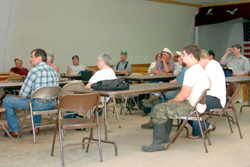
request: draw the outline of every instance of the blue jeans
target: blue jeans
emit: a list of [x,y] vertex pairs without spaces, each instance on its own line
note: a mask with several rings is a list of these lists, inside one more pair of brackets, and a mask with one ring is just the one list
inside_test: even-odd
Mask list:
[[[206,96],[206,100],[205,102],[207,106],[206,111],[210,111],[211,109],[218,108],[222,108],[220,101],[220,99],[217,99],[219,98],[212,96],[208,95]],[[192,135],[195,136],[201,136],[201,133],[198,121],[190,121],[192,120],[188,121],[188,122],[193,129]],[[203,131],[205,131],[205,127],[203,121],[201,121],[201,123]],[[207,129],[210,125],[210,123],[208,122],[206,122]]]
[[[27,108],[29,104],[30,98],[22,99],[18,97],[5,97],[3,101],[3,105],[6,109],[6,116],[8,124],[9,130],[11,132],[16,132],[20,130],[19,128],[18,119],[16,114],[15,109],[20,108],[25,109]],[[33,100],[32,103],[32,108],[34,111],[45,110],[49,110],[54,108],[55,106],[55,101],[49,102],[43,102],[35,100]],[[35,126],[40,124],[41,122],[42,115],[34,115],[33,118]]]

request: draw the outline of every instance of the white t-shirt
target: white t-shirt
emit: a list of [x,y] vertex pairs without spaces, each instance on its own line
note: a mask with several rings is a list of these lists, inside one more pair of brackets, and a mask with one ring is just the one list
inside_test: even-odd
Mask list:
[[[197,101],[205,89],[208,89],[210,86],[209,80],[205,71],[199,64],[196,64],[194,65],[188,69],[187,69],[185,73],[183,85],[193,87],[187,99],[192,106],[194,106],[194,105]],[[204,112],[206,108],[206,104],[202,105],[203,104],[198,104],[197,107],[197,109],[199,113],[203,113]]]
[[155,67],[156,63],[157,62],[152,62],[150,65],[149,70],[148,68],[148,73],[149,75],[154,67]]
[[70,75],[76,75],[80,72],[78,71],[84,71],[85,70],[85,66],[84,65],[80,65],[76,66],[72,64],[70,66],[69,64],[70,70],[71,68]]
[[174,74],[179,74],[181,72],[182,66],[183,65],[179,64],[179,62],[174,62],[175,66]]
[[213,96],[218,98],[219,99],[220,99],[221,106],[224,107],[226,103],[226,87],[225,76],[221,66],[217,61],[213,60],[212,60],[206,65],[205,69],[206,73],[210,80],[210,89],[207,93],[207,95]]
[[90,78],[89,82],[91,83],[95,83],[99,81],[104,80],[116,79],[116,76],[113,70],[114,69],[108,68],[110,69],[103,69],[98,71]]

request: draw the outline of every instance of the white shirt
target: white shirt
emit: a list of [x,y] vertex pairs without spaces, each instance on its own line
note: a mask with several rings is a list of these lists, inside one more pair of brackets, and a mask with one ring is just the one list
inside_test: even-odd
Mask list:
[[173,74],[179,74],[181,72],[182,66],[182,65],[178,63],[180,62],[174,62],[175,66],[175,69]]
[[155,67],[156,63],[157,62],[152,62],[150,65],[149,70],[148,68],[148,73],[149,75],[154,67]]
[[210,89],[207,93],[207,95],[213,96],[218,98],[219,99],[220,99],[221,106],[224,107],[226,103],[226,87],[225,76],[221,66],[218,62],[214,60],[210,60],[208,64],[206,65],[205,69],[206,73],[210,80]]
[[91,83],[95,83],[99,81],[104,80],[116,79],[116,76],[114,72],[111,68],[107,69],[103,69],[98,71],[90,78],[89,82]]
[[[205,89],[208,89],[210,86],[209,80],[205,71],[199,64],[196,64],[194,65],[188,69],[187,69],[185,74],[184,79],[183,85],[193,87],[187,99],[192,106],[194,106],[194,105],[197,101]],[[198,104],[197,107],[198,112],[201,113],[205,112],[206,106],[206,104],[202,105],[203,104]]]

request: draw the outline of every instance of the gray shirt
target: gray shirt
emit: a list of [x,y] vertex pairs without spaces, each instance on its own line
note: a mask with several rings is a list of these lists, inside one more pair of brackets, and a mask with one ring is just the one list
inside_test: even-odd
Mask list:
[[242,55],[237,59],[236,60],[235,56],[231,56],[226,58],[226,60],[224,64],[225,65],[229,68],[233,68],[232,69],[234,73],[239,73],[245,71],[248,75],[248,73],[250,69],[249,64],[249,60],[245,57]]
[[[127,61],[123,62],[123,63],[119,61],[120,62],[118,62],[114,65],[113,70],[115,71],[116,70],[120,70],[121,71],[125,70],[125,67],[125,66],[127,62],[127,67],[126,68],[130,69],[129,70],[129,73],[132,73],[132,69],[131,64]],[[117,67],[118,63],[119,63],[118,69]]]
[[69,64],[70,70],[71,68],[70,75],[76,75],[80,72],[78,71],[84,71],[85,70],[85,66],[84,65],[80,65],[76,66],[72,64],[70,66]]

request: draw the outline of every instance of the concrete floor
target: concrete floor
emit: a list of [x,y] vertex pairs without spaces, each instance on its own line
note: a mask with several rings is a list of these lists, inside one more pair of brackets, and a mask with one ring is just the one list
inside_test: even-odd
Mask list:
[[[133,111],[133,115],[126,115],[124,120],[120,120],[122,128],[118,128],[117,124],[110,125],[111,132],[109,134],[109,140],[117,142],[118,148],[118,156],[115,156],[113,145],[103,143],[102,148],[104,162],[99,161],[98,147],[92,144],[88,154],[79,146],[65,147],[65,165],[69,167],[87,166],[96,167],[114,167],[112,166],[126,167],[130,166],[137,167],[144,167],[148,166],[155,167],[167,166],[172,167],[186,166],[199,167],[246,167],[250,166],[250,146],[249,142],[250,136],[250,108],[244,108],[243,113],[240,114],[238,109],[238,115],[243,137],[241,140],[236,126],[233,127],[234,133],[231,133],[226,119],[222,118],[218,124],[216,130],[211,133],[211,139],[212,145],[208,147],[208,153],[205,153],[204,147],[201,139],[188,139],[184,130],[177,139],[175,143],[171,145],[168,151],[164,151],[148,153],[142,151],[140,146],[152,144],[152,130],[145,130],[140,127],[141,123],[145,123],[149,120],[150,116],[141,117],[139,112],[136,110]],[[0,167],[14,167],[19,166],[32,167],[61,166],[60,150],[58,134],[56,141],[54,156],[50,156],[53,134],[53,128],[45,136],[42,130],[36,138],[38,143],[34,144],[32,136],[27,129],[23,134],[21,138],[17,139],[4,138],[2,129],[0,132]],[[81,137],[88,136],[89,132],[83,131],[74,131],[68,130],[63,144],[77,142],[81,142]],[[104,121],[101,117],[101,136],[104,140]],[[237,109],[247,102],[236,104]],[[110,119],[114,119],[114,114],[110,113]],[[176,128],[173,128],[171,136],[175,133]],[[214,122],[215,118],[212,118],[210,122]],[[96,137],[96,130],[94,134]]]

